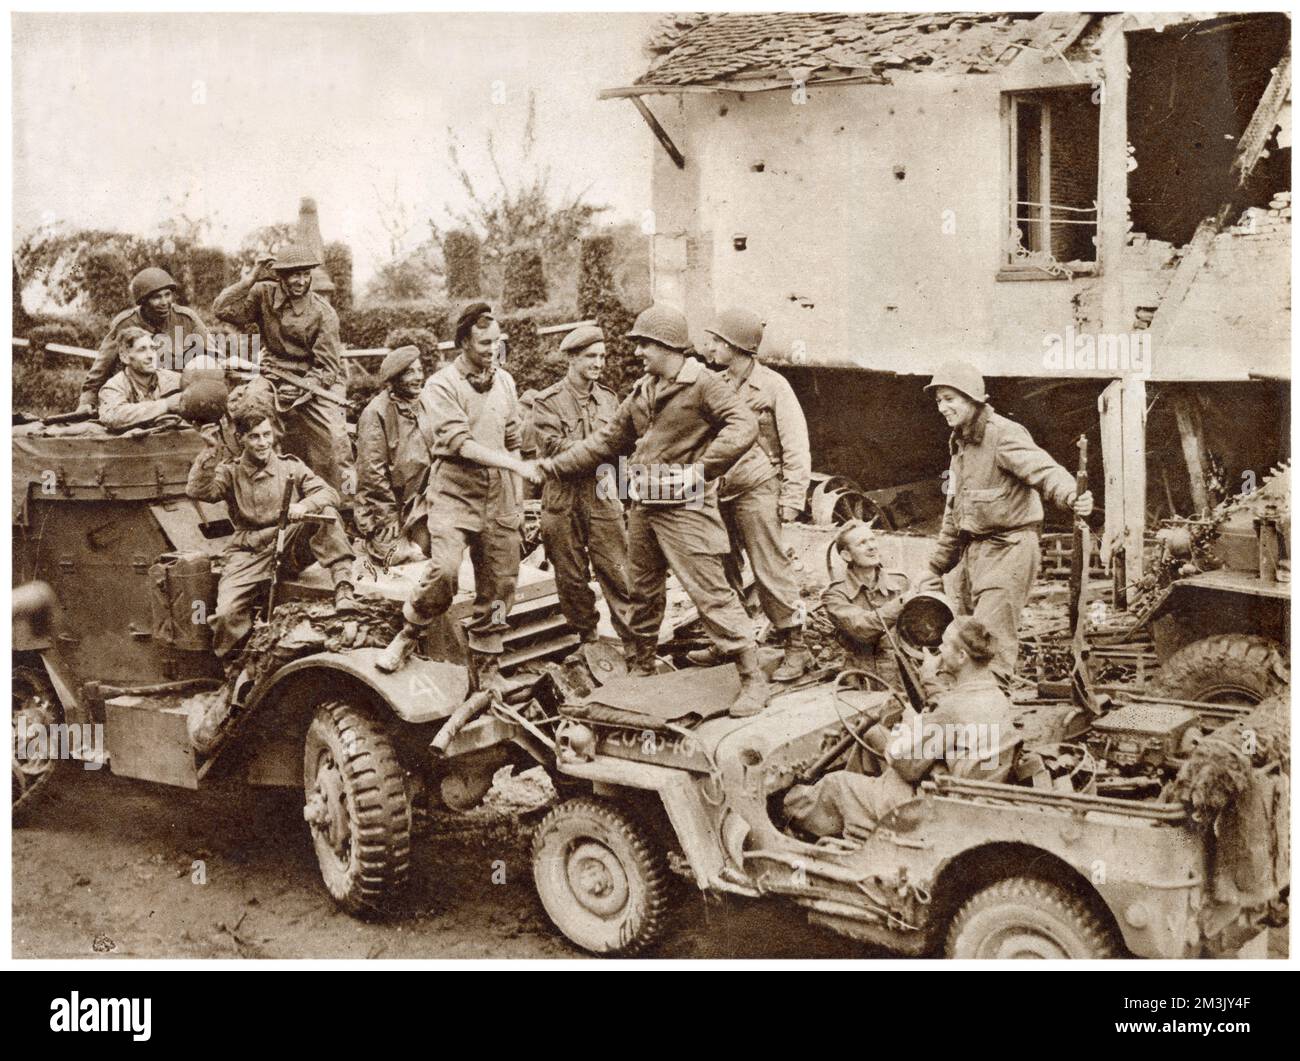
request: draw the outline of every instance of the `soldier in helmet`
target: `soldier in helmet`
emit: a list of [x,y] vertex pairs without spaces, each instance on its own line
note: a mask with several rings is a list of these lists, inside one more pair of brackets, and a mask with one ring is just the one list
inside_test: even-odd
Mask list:
[[989,404],[982,374],[970,363],[952,362],[941,367],[926,387],[951,431],[949,446],[951,456],[942,529],[928,565],[933,576],[921,587],[938,586],[943,575],[956,571],[958,600],[964,612],[981,620],[999,642],[994,669],[1005,681],[1014,673],[1018,650],[1018,620],[1040,566],[1039,539],[1043,517],[1043,497],[1085,519],[1093,509],[1092,493],[1077,494],[1073,475],[1035,444],[1025,427],[996,413]]
[[403,346],[385,355],[378,376],[384,388],[367,404],[358,421],[356,441],[358,481],[354,517],[371,557],[386,566],[420,560],[428,555],[429,541],[425,495],[436,432],[429,412],[420,397],[425,378],[417,346]]
[[130,292],[134,305],[114,316],[94,361],[83,382],[77,411],[93,411],[98,408],[100,392],[112,376],[122,368],[119,357],[121,331],[131,327],[141,328],[152,335],[163,337],[159,352],[163,367],[171,371],[180,371],[186,358],[203,352],[212,344],[208,328],[191,308],[175,304],[176,282],[164,269],[149,266],[136,274],[130,282]]
[[[307,247],[292,244],[276,255],[260,255],[250,276],[224,289],[213,302],[213,313],[220,319],[239,327],[258,326],[265,362],[302,377],[319,388],[343,396],[345,389],[337,313],[325,298],[311,291],[311,271],[320,264],[319,257]],[[296,456],[340,492],[352,460],[343,406],[284,383],[277,383],[286,453]]]
[[472,617],[466,628],[472,691],[500,691],[505,687],[498,668],[508,616],[513,603],[519,566],[523,505],[521,476],[530,470],[518,456],[521,434],[516,387],[511,375],[497,363],[501,332],[489,305],[475,301],[460,313],[454,335],[459,356],[428,378],[421,399],[430,413],[434,434],[428,491],[430,560],[403,609],[404,626],[374,664],[385,673],[402,668],[430,625],[448,610],[456,593],[460,566],[467,548],[473,565],[475,597]]
[[[732,548],[725,562],[729,583],[741,593],[743,554],[748,554],[762,608],[784,647],[784,659],[771,678],[779,682],[795,681],[812,666],[812,657],[805,643],[800,596],[781,539],[781,523],[793,522],[803,507],[811,472],[809,437],[805,417],[789,383],[779,374],[756,360],[764,325],[758,315],[744,309],[729,309],[720,314],[708,330],[713,362],[724,367],[723,377],[736,389],[758,420],[759,432],[756,444],[722,477],[719,486],[720,508]],[[708,665],[716,661],[709,649],[688,656],[692,663]]]
[[718,509],[716,482],[752,447],[759,431],[754,417],[737,393],[722,377],[686,355],[689,342],[685,317],[675,309],[655,304],[638,316],[630,333],[647,370],[607,424],[594,434],[539,462],[537,471],[551,478],[568,479],[589,476],[603,461],[632,450],[630,461],[619,460],[631,505],[628,518],[630,611],[629,624],[635,641],[632,674],[653,674],[659,632],[666,605],[666,576],[670,568],[694,603],[719,657],[736,662],[742,686],[730,713],[737,718],[758,714],[767,703],[766,679],[759,665],[750,621],[724,574],[722,560],[730,546]]
[[[594,474],[580,479],[546,481],[542,493],[541,537],[553,569],[562,610],[584,643],[596,640],[597,610],[589,579],[594,574],[610,611],[611,621],[629,653],[635,641],[626,621],[631,606],[627,588],[627,550],[622,508],[612,476],[600,480]],[[559,381],[536,395],[525,436],[539,457],[549,457],[562,452],[611,423],[618,409],[618,397],[598,382],[607,356],[603,332],[596,326],[582,326],[567,334],[559,349],[568,359],[567,374]]]

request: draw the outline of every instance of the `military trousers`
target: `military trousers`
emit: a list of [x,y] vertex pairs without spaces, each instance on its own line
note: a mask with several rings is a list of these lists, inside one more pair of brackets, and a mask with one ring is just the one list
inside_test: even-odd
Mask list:
[[[271,578],[276,528],[271,527],[248,532],[249,545],[227,549],[224,558],[224,567],[218,584],[216,609],[209,622],[214,638],[213,649],[218,658],[224,659],[235,651],[252,628],[254,605]],[[350,580],[353,553],[340,519],[336,516],[332,522],[318,524],[292,523],[287,528],[287,538],[280,571],[282,577],[295,575],[315,560],[330,572],[334,584]]]
[[509,629],[507,619],[514,602],[520,559],[521,537],[520,518],[518,512],[499,518],[485,517],[482,530],[469,530],[429,517],[430,560],[423,570],[403,613],[407,622],[420,627],[427,626],[448,610],[457,592],[459,570],[466,548],[469,552],[473,569],[475,596],[472,617],[466,628],[469,650],[500,655],[503,650],[502,634]]
[[1018,655],[1018,620],[1040,569],[1039,533],[1034,529],[1020,529],[970,540],[965,544],[955,570],[958,602],[964,614],[972,615],[983,623],[997,639],[998,648],[993,668],[1008,677],[1014,674]]
[[633,504],[629,509],[628,532],[629,577],[631,604],[629,624],[638,645],[656,645],[666,606],[666,576],[670,569],[697,608],[705,631],[720,654],[730,656],[754,646],[751,622],[725,575],[722,558],[728,551],[728,538],[714,499],[708,497],[703,505],[686,504],[677,506]]
[[[283,436],[281,446],[283,452],[298,457],[342,496],[355,494],[352,447],[346,426],[345,409],[339,405],[314,395],[308,395],[305,400],[280,413]],[[331,391],[343,396],[343,385],[336,385]]]
[[742,576],[744,555],[748,555],[763,613],[779,632],[803,627],[803,618],[799,607],[800,597],[782,541],[779,508],[780,480],[774,476],[735,497],[720,502],[720,511],[728,533],[730,549],[723,562],[728,582],[740,597],[744,591]]
[[632,607],[628,587],[626,534],[620,512],[608,506],[594,511],[580,500],[572,506],[558,511],[543,511],[540,522],[541,535],[546,555],[552,566],[561,607],[567,621],[585,640],[594,635],[598,622],[595,596],[590,584],[593,574],[609,609],[612,625],[622,641],[630,646],[634,638],[627,621]]

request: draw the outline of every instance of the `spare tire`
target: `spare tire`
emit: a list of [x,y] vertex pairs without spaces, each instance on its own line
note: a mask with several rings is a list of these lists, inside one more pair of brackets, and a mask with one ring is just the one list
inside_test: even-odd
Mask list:
[[1164,663],[1156,687],[1156,693],[1178,699],[1225,704],[1255,704],[1275,693],[1285,693],[1290,685],[1284,678],[1282,649],[1275,641],[1255,635],[1241,634],[1218,634],[1189,644],[1178,650]]

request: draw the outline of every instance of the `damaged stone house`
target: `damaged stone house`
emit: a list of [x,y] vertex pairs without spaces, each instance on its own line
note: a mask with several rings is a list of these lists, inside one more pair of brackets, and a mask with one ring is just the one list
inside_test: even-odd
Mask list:
[[1153,519],[1202,510],[1287,456],[1289,411],[1290,133],[1289,18],[1279,14],[1055,14],[714,14],[668,17],[650,46],[650,68],[633,84],[601,94],[634,104],[658,140],[653,169],[653,282],[655,298],[684,307],[695,335],[723,306],[748,305],[769,322],[763,350],[793,382],[809,417],[815,468],[853,477],[869,489],[932,478],[935,491],[947,460],[944,426],[920,389],[941,361],[968,356],[983,369],[996,407],[1021,421],[1068,468],[1081,432],[1094,442],[1093,484],[1104,480],[1105,550],[1129,558],[1128,578],[1136,578],[1144,531]]

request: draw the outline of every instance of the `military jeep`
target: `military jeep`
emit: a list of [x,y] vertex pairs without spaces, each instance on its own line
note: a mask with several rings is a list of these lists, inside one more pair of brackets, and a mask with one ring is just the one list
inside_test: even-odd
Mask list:
[[557,772],[568,779],[571,796],[551,810],[534,835],[533,872],[541,901],[554,926],[578,947],[603,955],[632,955],[652,949],[680,904],[681,877],[701,893],[756,899],[773,895],[805,910],[810,921],[854,939],[913,956],[941,954],[956,958],[1171,958],[1233,953],[1283,916],[1289,876],[1285,770],[1259,771],[1257,796],[1268,808],[1274,848],[1257,852],[1257,892],[1230,894],[1229,823],[1221,817],[1215,827],[1195,821],[1191,806],[1170,796],[1175,773],[1204,734],[1240,718],[1250,708],[1135,703],[1111,709],[1079,737],[1072,705],[1046,702],[1018,705],[1022,742],[1016,769],[1006,783],[934,776],[863,839],[799,837],[781,822],[781,797],[868,715],[879,718],[893,693],[847,687],[825,676],[776,696],[760,716],[736,720],[703,707],[683,718],[679,708],[654,709],[681,698],[677,689],[610,697],[631,682],[665,683],[668,677],[621,679],[559,712]]
[[[370,622],[369,638],[322,637],[318,626],[332,615],[330,578],[316,565],[283,582],[271,625],[289,615],[284,637],[269,642],[235,733],[208,759],[196,754],[186,732],[193,697],[221,695],[221,673],[205,619],[214,604],[218,560],[233,529],[223,504],[199,504],[184,496],[189,467],[202,445],[198,432],[185,425],[111,434],[95,423],[61,425],[27,422],[14,425],[14,583],[42,581],[52,589],[61,613],[55,628],[16,627],[13,664],[14,731],[43,736],[14,747],[13,798],[16,821],[31,814],[65,758],[105,767],[120,776],[191,789],[226,783],[303,788],[306,826],[328,891],[350,913],[369,916],[386,910],[409,876],[413,802],[464,811],[480,804],[499,768],[553,762],[544,716],[529,699],[534,686],[579,641],[561,615],[552,579],[535,568],[523,567],[501,667],[512,688],[505,700],[473,718],[466,710],[463,619],[469,615],[472,595],[461,592],[443,621],[431,627],[422,654],[396,675],[381,674],[372,665],[381,643],[391,635],[419,564],[382,571],[358,567],[355,588]],[[617,654],[590,653],[593,667],[622,668]],[[581,688],[592,668],[580,666],[564,687]],[[98,730],[103,740],[71,739]]]

